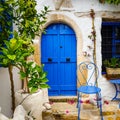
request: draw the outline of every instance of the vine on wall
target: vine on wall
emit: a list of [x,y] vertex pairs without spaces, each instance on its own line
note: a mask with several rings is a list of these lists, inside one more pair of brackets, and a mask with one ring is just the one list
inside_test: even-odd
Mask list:
[[[92,54],[94,62],[96,61],[96,32],[94,22],[95,17],[95,13],[93,9],[91,9],[90,14],[90,16],[92,20],[92,24],[90,36],[89,34],[88,37],[92,42],[92,44],[87,46],[89,50],[88,50],[89,52],[92,48],[93,50],[93,56]],[[83,54],[85,57],[90,57],[91,55],[86,51],[84,51]],[[93,46],[92,47],[92,45],[93,45]]]
[[[95,13],[93,9],[91,9],[90,14],[90,15],[92,19],[92,23],[91,34],[87,37],[91,39],[89,40],[92,40],[94,46],[93,51],[93,59],[96,64],[96,32],[94,22],[95,17]],[[88,48],[90,48],[89,45]]]

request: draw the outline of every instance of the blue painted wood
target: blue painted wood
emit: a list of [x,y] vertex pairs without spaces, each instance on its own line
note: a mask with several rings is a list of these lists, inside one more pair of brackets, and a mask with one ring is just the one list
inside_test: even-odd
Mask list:
[[108,25],[112,26],[116,25],[120,25],[120,22],[102,22],[102,25]]
[[76,95],[76,73],[76,39],[74,31],[68,26],[64,24],[60,23],[55,23],[57,24],[52,24],[47,27],[46,30],[46,34],[44,34],[42,35],[41,46],[41,61],[44,65],[45,63],[45,69],[48,73],[48,77],[49,81],[48,83],[50,86],[51,87],[48,92],[50,96],[65,95]]
[[[120,97],[118,96],[120,93],[120,79],[116,79],[112,80],[109,80],[111,84],[112,83],[113,83],[115,87],[116,92],[114,98],[113,96],[112,100],[119,100],[120,102]],[[118,86],[117,87],[117,85],[118,85]]]

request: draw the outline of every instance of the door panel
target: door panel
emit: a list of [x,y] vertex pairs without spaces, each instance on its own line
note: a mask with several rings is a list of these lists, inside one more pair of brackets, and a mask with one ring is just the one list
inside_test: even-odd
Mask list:
[[76,40],[74,31],[68,26],[64,24],[59,23],[57,24],[52,24],[46,28],[46,34],[44,34],[42,35],[41,48],[41,60],[44,65],[45,63],[45,69],[48,73],[48,76],[47,76],[49,80],[48,84],[49,84],[51,88],[49,89],[48,93],[53,96],[56,95],[76,95],[76,56]]

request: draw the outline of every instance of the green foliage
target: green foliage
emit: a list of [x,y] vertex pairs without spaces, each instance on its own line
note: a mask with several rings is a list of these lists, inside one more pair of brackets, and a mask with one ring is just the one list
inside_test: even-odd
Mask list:
[[10,64],[19,68],[19,65],[21,61],[25,60],[25,58],[29,56],[34,51],[33,47],[29,46],[28,49],[27,49],[22,46],[28,46],[28,44],[31,44],[27,41],[24,41],[21,36],[18,36],[17,32],[14,32],[14,38],[11,38],[10,41],[5,40],[4,42],[5,46],[6,47],[0,47],[1,48],[0,52],[2,52],[2,54],[0,56],[0,64],[5,67],[8,67]]
[[47,17],[46,19],[46,15],[48,12],[48,7],[45,6],[43,10],[40,11],[40,13],[37,13],[37,10],[35,8],[37,4],[35,0],[4,0],[0,0],[0,29],[3,29],[1,30],[0,31],[0,46],[3,46],[4,42],[2,41],[7,40],[8,40],[12,31],[11,29],[12,27],[12,22],[16,24],[17,26],[18,31],[19,35],[21,35],[27,38],[30,38],[32,43],[32,41],[36,35],[40,35],[40,34],[43,30],[43,25],[45,24]]
[[[33,40],[34,39],[36,35],[40,35],[42,31],[43,32],[44,32],[43,25],[45,24],[47,17],[46,19],[46,15],[48,12],[48,7],[45,6],[43,10],[39,11],[41,12],[39,14],[36,9],[35,10],[37,4],[36,1],[37,0],[5,0],[5,2],[1,3],[0,6],[0,21],[3,26],[1,26],[0,27],[2,27],[2,31],[0,35],[0,37],[2,33],[3,35],[4,36],[0,38],[0,41],[2,41],[2,45],[0,42],[1,47],[0,48],[0,52],[3,54],[0,54],[0,65],[1,63],[3,67],[7,67],[10,65],[17,67],[20,71],[21,80],[22,79],[29,81],[27,87],[31,88],[31,92],[33,92],[40,88],[48,88],[48,85],[45,83],[48,81],[46,77],[47,74],[43,71],[43,66],[41,66],[34,64],[33,66],[33,62],[27,62],[27,57],[28,57],[34,53]],[[16,24],[17,29],[18,30],[13,32],[13,38],[12,38],[8,41],[7,41],[11,33],[11,32],[7,27],[10,27],[12,23],[8,21],[4,21],[7,20],[5,14],[4,16],[4,12],[10,13],[10,19],[11,17],[13,23]],[[8,26],[6,27],[6,25],[10,25]],[[27,92],[29,91],[24,91]]]
[[120,4],[120,0],[106,0],[104,1],[110,4],[114,4],[116,5]]
[[35,0],[15,0],[17,1],[13,0],[6,0],[7,3],[12,7],[14,15],[14,21],[18,28],[19,34],[24,36],[29,37],[32,39],[34,39],[35,35],[39,35],[43,30],[43,26],[46,21],[46,15],[48,12],[48,7],[45,6],[43,10],[42,9],[40,13],[37,13],[37,10],[35,8],[37,4]]
[[119,68],[120,66],[120,59],[118,58],[113,58],[109,59],[105,59],[103,62],[103,63],[106,67],[115,68]]
[[98,0],[102,3],[105,3],[117,5],[120,4],[120,0]]
[[22,65],[23,67],[24,65],[25,71],[21,70],[20,73],[21,79],[28,78],[29,79],[28,84],[29,89],[30,87],[30,92],[32,93],[37,91],[38,89],[43,88],[49,88],[49,86],[45,83],[49,81],[48,80],[46,77],[47,77],[47,73],[43,70],[43,65],[40,66],[36,64],[33,62],[23,62]]
[[8,40],[10,36],[11,32],[12,23],[11,18],[12,20],[12,12],[11,8],[8,3],[7,3],[2,0],[0,0],[0,46],[3,46],[4,44],[4,40]]

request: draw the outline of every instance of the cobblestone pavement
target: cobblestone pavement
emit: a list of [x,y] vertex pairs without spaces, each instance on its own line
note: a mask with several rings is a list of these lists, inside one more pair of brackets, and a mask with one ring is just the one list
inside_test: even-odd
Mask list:
[[[50,110],[43,111],[43,120],[77,120],[77,114],[78,112],[76,106],[76,100],[77,100],[76,98],[70,99],[66,98],[68,99],[62,99],[50,100],[50,103],[52,107],[52,109]],[[104,120],[120,120],[120,110],[118,106],[119,106],[118,102],[116,101],[104,101],[103,106],[103,114]],[[91,103],[87,100],[86,100],[82,103],[81,110],[81,116],[80,114],[81,120],[100,120],[100,117],[98,108],[92,103]]]

